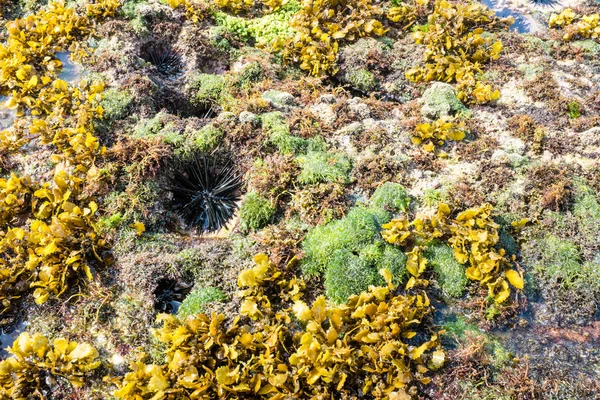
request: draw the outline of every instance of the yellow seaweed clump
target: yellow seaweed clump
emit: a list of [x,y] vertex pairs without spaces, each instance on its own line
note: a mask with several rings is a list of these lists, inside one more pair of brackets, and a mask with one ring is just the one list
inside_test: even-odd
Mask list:
[[235,13],[238,13],[250,10],[254,5],[254,0],[214,0],[215,5],[219,8],[231,11]]
[[181,6],[185,10],[186,18],[192,22],[197,23],[204,20],[209,13],[210,6],[203,0],[166,0],[167,4],[173,9],[177,9]]
[[24,18],[9,22],[6,26],[7,34],[6,41],[0,44],[0,95],[11,96],[11,107],[16,107],[20,116],[23,112],[25,106],[31,107],[41,90],[51,84],[62,67],[62,62],[55,57],[55,52],[69,50],[73,59],[80,60],[86,57],[89,53],[87,46],[79,39],[88,37],[93,33],[94,19],[103,16],[113,15],[120,3],[114,0],[102,0],[87,5],[87,14],[78,13],[76,9],[71,7],[66,7],[63,1],[50,2],[46,8]]
[[410,224],[406,218],[395,219],[382,226],[382,236],[387,242],[405,247],[413,244],[414,248],[407,253],[408,257],[406,268],[414,278],[418,278],[426,269],[427,261],[423,256],[423,252],[427,247],[427,243],[434,239],[445,240],[454,249],[454,258],[461,264],[466,265],[465,275],[468,279],[478,281],[489,290],[489,298],[500,304],[507,300],[511,292],[509,283],[516,289],[523,289],[524,285],[523,276],[513,268],[513,260],[506,257],[506,251],[502,248],[496,249],[499,240],[498,225],[493,221],[492,216],[493,207],[489,204],[485,204],[478,208],[470,208],[458,214],[454,220],[450,219],[451,210],[447,204],[441,204],[433,217],[417,217]]
[[0,398],[6,399],[45,398],[42,391],[42,386],[49,376],[56,378],[64,378],[73,386],[80,387],[84,384],[84,380],[87,373],[99,367],[101,364],[97,350],[87,343],[79,343],[61,338],[55,339],[51,344],[47,338],[40,334],[29,335],[26,331],[19,336],[8,350],[13,355],[0,363]]
[[51,182],[31,182],[31,178],[14,176],[0,180],[0,289],[1,313],[5,312],[13,301],[33,289],[34,299],[39,305],[52,296],[60,296],[73,281],[84,275],[91,280],[90,261],[101,261],[99,254],[107,245],[96,233],[95,214],[98,207],[92,196],[92,189],[100,175],[94,164],[97,156],[105,152],[94,134],[93,119],[102,117],[104,111],[99,104],[104,83],[83,81],[73,85],[56,78],[61,66],[60,61],[55,58],[55,52],[68,46],[73,52],[81,48],[77,39],[86,38],[93,30],[93,19],[114,13],[120,3],[113,0],[103,0],[88,3],[87,14],[79,13],[60,2],[51,2],[47,8],[25,18],[7,23],[8,35],[6,42],[0,45],[0,92],[11,95],[10,104],[22,114],[13,127],[0,133],[0,151],[15,151],[36,138],[42,144],[52,145],[59,151],[49,159],[57,165]]
[[559,28],[563,30],[563,40],[568,41],[578,38],[587,39],[596,39],[600,38],[600,13],[580,16],[575,13],[568,7],[559,14],[552,14],[549,20],[549,26],[552,28]]
[[424,44],[427,48],[424,56],[425,66],[412,68],[406,72],[407,79],[417,82],[422,81],[431,81],[456,82],[459,99],[464,102],[477,103],[483,103],[497,100],[500,96],[499,91],[495,90],[479,81],[477,77],[484,72],[482,66],[487,63],[498,58],[502,48],[502,43],[496,40],[490,35],[485,34],[485,29],[494,29],[498,27],[506,27],[513,23],[511,19],[500,19],[495,16],[494,12],[483,5],[473,1],[460,1],[455,3],[444,0],[436,0],[434,9],[428,18],[427,31],[416,30],[412,35],[417,44]]
[[295,278],[288,280],[271,264],[265,255],[256,255],[254,267],[241,273],[238,280],[242,302],[239,315],[229,322],[224,315],[199,314],[184,321],[170,315],[161,315],[157,318],[164,325],[154,332],[159,341],[166,345],[166,361],[163,365],[147,364],[140,360],[131,364],[131,371],[122,379],[114,379],[119,388],[113,393],[116,398],[125,400],[159,398],[166,399],[196,398],[201,399],[249,398],[266,399],[328,399],[335,395],[348,396],[359,391],[376,399],[411,398],[407,394],[416,380],[428,384],[427,372],[440,368],[445,360],[445,353],[440,349],[437,334],[431,334],[430,340],[415,340],[425,318],[432,310],[425,292],[404,296],[394,294],[391,273],[386,270],[381,271],[388,284],[383,287],[371,287],[369,291],[350,298],[345,305],[330,307],[322,295],[310,306],[300,299],[305,284]]
[[24,213],[27,209],[32,191],[31,180],[27,177],[20,177],[13,173],[12,173],[8,179],[0,178],[0,231],[7,226],[12,223],[14,218],[20,214]]
[[429,0],[413,0],[412,4],[404,3],[404,2],[399,5],[390,7],[386,13],[387,19],[393,22],[403,24],[402,29],[408,29],[414,25],[419,17],[427,15],[430,3]]
[[437,146],[442,146],[448,140],[461,141],[465,136],[465,126],[463,121],[456,123],[454,119],[449,117],[443,117],[430,123],[417,124],[412,134],[412,142],[417,145],[422,145],[423,149],[429,152],[434,152]]
[[7,226],[6,231],[0,230],[0,285],[4,290],[0,297],[5,311],[10,305],[10,300],[18,297],[31,288],[35,288],[33,295],[37,304],[43,303],[51,296],[58,296],[66,290],[71,279],[83,274],[90,280],[92,276],[88,262],[90,256],[100,261],[98,253],[106,247],[106,243],[97,234],[93,219],[97,209],[96,203],[77,200],[72,194],[79,192],[84,179],[67,175],[64,171],[58,171],[55,175],[53,186],[47,183],[35,191],[32,196],[33,216],[28,225],[20,227]]
[[336,60],[339,46],[344,43],[351,43],[365,36],[381,36],[387,31],[378,19],[383,13],[381,9],[373,4],[372,0],[303,0],[301,9],[292,19],[290,24],[297,31],[296,35],[285,44],[283,54],[285,59],[300,64],[300,68],[315,76],[323,76],[329,74],[335,74],[337,70]]
[[462,264],[468,263],[469,267],[465,271],[467,278],[479,281],[488,288],[490,297],[498,303],[503,303],[510,295],[509,281],[517,289],[523,289],[524,285],[523,280],[515,270],[510,269],[511,265],[510,261],[505,256],[507,252],[503,249],[494,249],[499,240],[498,229],[499,225],[492,221],[491,215],[493,208],[489,203],[477,208],[472,208],[458,214],[450,227],[451,235],[448,241],[454,250],[455,259]]

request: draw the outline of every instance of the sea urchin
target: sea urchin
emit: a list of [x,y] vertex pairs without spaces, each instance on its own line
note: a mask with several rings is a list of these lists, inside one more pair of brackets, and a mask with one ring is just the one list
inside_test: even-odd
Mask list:
[[182,68],[182,58],[178,51],[171,48],[165,48],[158,46],[149,46],[143,54],[144,59],[156,67],[159,73],[165,76],[173,76],[178,74]]
[[229,161],[223,168],[218,168],[215,161],[211,162],[205,157],[200,158],[195,156],[191,162],[186,164],[182,171],[176,170],[174,180],[174,184],[171,188],[175,209],[188,225],[195,227],[204,232],[210,232],[217,231],[227,223],[233,215],[237,207],[236,203],[239,199],[239,190],[242,185],[242,176]]

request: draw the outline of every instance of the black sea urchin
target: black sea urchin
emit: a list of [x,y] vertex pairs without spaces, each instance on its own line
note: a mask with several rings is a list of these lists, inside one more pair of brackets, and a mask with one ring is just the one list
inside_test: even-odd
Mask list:
[[172,188],[175,209],[188,225],[195,227],[204,232],[212,232],[224,227],[234,213],[237,207],[236,203],[239,199],[239,190],[242,185],[242,176],[229,161],[223,168],[218,168],[215,162],[210,162],[205,158],[194,157],[193,161],[187,164],[182,171],[176,171]]
[[561,4],[560,3],[558,0],[530,0],[530,4],[531,3],[538,6],[547,7],[553,7]]
[[178,74],[182,68],[182,58],[178,51],[168,48],[163,48],[159,46],[149,46],[143,54],[144,59],[156,67],[159,73],[166,76],[173,76]]

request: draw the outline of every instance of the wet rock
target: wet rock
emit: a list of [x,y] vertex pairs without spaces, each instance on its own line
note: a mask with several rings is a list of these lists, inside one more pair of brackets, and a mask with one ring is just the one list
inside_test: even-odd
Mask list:
[[335,132],[335,136],[341,135],[350,136],[356,136],[363,132],[364,131],[364,127],[363,123],[359,122],[354,122],[350,124],[343,127],[337,131]]
[[319,103],[311,106],[310,111],[326,125],[330,126],[336,121],[337,115],[330,104],[323,103]]
[[247,111],[242,111],[239,116],[239,119],[240,123],[257,123],[260,119],[257,115],[251,112]]
[[426,117],[432,119],[437,119],[446,116],[454,116],[462,114],[470,114],[470,112],[457,97],[456,89],[452,85],[445,83],[435,82],[424,92],[421,100],[422,104],[421,113]]
[[230,112],[223,112],[219,114],[216,119],[220,122],[230,120],[236,119],[236,117],[234,113]]
[[370,109],[368,105],[364,103],[362,103],[361,98],[356,97],[351,99],[347,101],[347,103],[350,110],[356,114],[362,119],[366,119],[370,117]]
[[293,95],[289,93],[276,90],[272,90],[264,93],[263,98],[268,101],[275,108],[280,110],[283,109],[287,109],[295,105],[295,101]]
[[332,94],[322,94],[318,99],[318,103],[325,104],[333,104],[337,103],[337,101],[336,97]]
[[394,120],[376,120],[372,118],[368,118],[363,120],[363,124],[365,129],[383,129],[388,133],[393,135],[398,134],[400,130],[399,127],[400,125],[398,121]]
[[520,155],[524,155],[526,150],[526,146],[522,139],[512,137],[507,135],[500,139],[500,148],[508,153],[514,153]]
[[593,146],[600,146],[600,127],[594,127],[578,134],[580,142],[584,147]]
[[11,109],[6,105],[8,102],[8,98],[4,96],[0,96],[0,130],[8,129],[8,128],[12,127],[14,121],[16,117],[16,110]]

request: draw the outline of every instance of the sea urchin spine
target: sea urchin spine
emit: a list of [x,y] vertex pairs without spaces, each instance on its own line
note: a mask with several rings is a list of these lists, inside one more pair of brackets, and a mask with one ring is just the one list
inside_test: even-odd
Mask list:
[[237,207],[236,203],[239,199],[239,190],[242,185],[242,176],[229,161],[223,168],[217,168],[215,161],[211,163],[205,158],[194,157],[193,161],[188,164],[183,171],[175,171],[174,184],[171,190],[174,196],[175,209],[188,225],[198,228],[204,232],[214,232],[226,225],[233,215]]
[[182,58],[179,52],[170,48],[164,49],[157,46],[148,49],[144,58],[149,62],[156,67],[159,73],[166,76],[173,76],[178,74],[182,68]]

